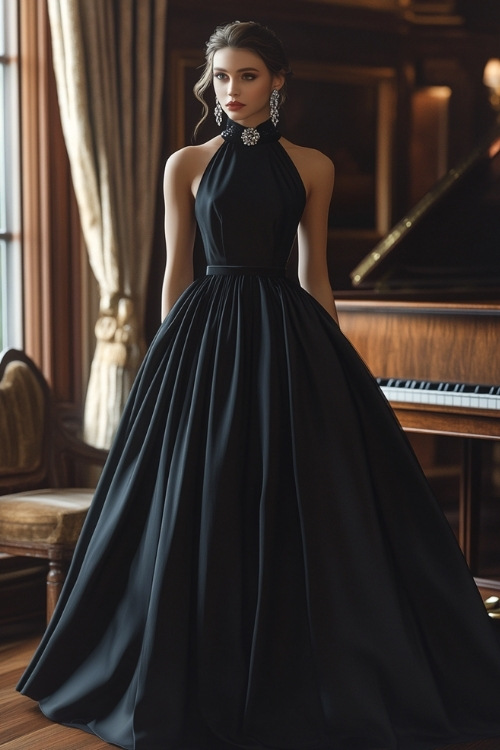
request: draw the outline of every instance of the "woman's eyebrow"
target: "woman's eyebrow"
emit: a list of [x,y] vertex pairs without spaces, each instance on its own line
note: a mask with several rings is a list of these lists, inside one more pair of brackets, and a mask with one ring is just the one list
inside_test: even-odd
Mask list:
[[[237,70],[236,72],[239,73],[252,71],[253,72],[259,72],[259,70],[255,68],[249,67],[245,67],[247,68],[242,68]],[[227,70],[221,67],[214,67],[214,71],[221,72],[227,72]]]

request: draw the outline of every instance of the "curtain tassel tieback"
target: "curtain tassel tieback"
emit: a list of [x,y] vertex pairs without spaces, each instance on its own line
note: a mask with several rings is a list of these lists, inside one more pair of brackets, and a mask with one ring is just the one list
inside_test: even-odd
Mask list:
[[126,297],[118,297],[113,300],[101,300],[101,310],[95,326],[95,332],[97,340],[96,355],[101,363],[129,369],[137,369],[141,359],[142,347],[139,338],[138,322],[135,313],[133,301]]

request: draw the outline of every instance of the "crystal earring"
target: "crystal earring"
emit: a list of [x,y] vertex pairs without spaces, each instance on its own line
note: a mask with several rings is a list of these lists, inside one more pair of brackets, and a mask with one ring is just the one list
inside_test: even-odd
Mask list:
[[270,118],[274,126],[277,127],[279,119],[279,91],[276,89],[274,89],[271,94],[270,99]]
[[214,109],[214,114],[217,125],[220,127],[222,123],[222,119],[223,111],[220,103],[216,98],[216,105]]

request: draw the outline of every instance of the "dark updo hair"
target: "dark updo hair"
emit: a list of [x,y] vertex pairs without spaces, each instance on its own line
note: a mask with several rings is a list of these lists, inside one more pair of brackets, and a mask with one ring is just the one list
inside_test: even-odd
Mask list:
[[[202,104],[203,109],[202,116],[195,128],[194,137],[208,115],[209,107],[203,95],[212,83],[213,59],[215,52],[228,47],[246,49],[257,54],[263,60],[271,74],[276,75],[280,74],[286,76],[291,73],[290,65],[282,44],[274,32],[268,28],[256,22],[244,22],[237,21],[217,27],[206,44],[205,58],[206,60],[202,75],[193,88],[195,96]],[[285,101],[286,95],[286,81],[280,92],[280,105]]]

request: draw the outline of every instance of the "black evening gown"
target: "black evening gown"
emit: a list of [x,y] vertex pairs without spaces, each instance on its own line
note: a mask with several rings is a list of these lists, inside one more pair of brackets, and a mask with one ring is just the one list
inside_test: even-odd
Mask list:
[[427,750],[450,742],[500,734],[500,643],[453,535],[388,404],[369,372],[330,316],[307,292],[285,277],[285,267],[305,202],[305,187],[270,121],[259,126],[260,139],[252,146],[241,140],[242,126],[231,124],[204,174],[196,200],[196,214],[206,253],[207,273],[185,291],[161,325],[136,379],[53,619],[17,689],[39,701],[44,714],[55,721],[92,732],[108,742],[130,750],[227,750],[237,748],[288,750]]

